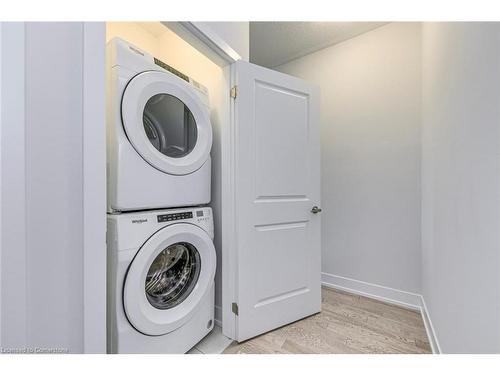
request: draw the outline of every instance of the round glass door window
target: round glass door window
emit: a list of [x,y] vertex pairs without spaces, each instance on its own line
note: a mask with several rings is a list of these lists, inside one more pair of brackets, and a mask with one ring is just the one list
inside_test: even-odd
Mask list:
[[154,307],[158,309],[164,310],[172,308],[183,302],[189,295],[198,281],[201,266],[200,255],[194,246],[188,243],[180,242],[171,245],[159,253],[151,265],[146,276],[145,287],[146,296],[150,304]]
[[149,140],[156,149],[167,157],[176,158],[180,158],[186,156],[194,149],[197,139],[197,126],[193,115],[188,107],[180,100],[174,96],[166,94],[156,94],[149,99],[145,106],[143,114],[143,123],[144,129]]

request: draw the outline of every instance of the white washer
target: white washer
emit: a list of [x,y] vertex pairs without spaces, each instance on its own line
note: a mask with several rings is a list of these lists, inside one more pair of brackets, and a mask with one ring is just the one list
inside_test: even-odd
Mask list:
[[202,205],[210,202],[212,128],[210,121],[208,90],[196,81],[136,47],[116,37],[107,44],[107,161],[108,183],[108,212]]
[[136,213],[109,214],[107,238],[108,249],[107,314],[107,344],[109,353],[185,353],[190,349],[212,330],[214,323],[214,281],[216,266],[216,256],[213,240],[213,220],[211,207],[152,211]]

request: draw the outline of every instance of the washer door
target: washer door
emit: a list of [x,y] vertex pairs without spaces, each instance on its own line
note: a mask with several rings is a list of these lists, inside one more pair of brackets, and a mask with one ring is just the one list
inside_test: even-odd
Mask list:
[[124,284],[124,309],[130,323],[139,331],[145,334],[154,336],[166,334],[180,327],[191,318],[204,296],[208,293],[215,276],[216,262],[216,255],[213,243],[207,233],[195,225],[184,223],[170,225],[160,230],[150,237],[140,249],[130,265]]
[[170,74],[157,71],[148,71],[136,75],[128,84],[123,95],[121,108],[123,125],[129,141],[144,160],[159,170],[169,174],[184,175],[194,172],[202,166],[208,158],[212,143],[212,130],[208,111],[192,89],[179,78]]

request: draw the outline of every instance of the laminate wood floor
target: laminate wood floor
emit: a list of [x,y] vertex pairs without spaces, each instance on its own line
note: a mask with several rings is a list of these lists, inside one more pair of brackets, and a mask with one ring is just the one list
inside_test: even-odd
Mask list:
[[344,353],[397,353],[402,354],[431,353],[431,349],[422,318],[419,312],[410,310],[365,297],[329,288],[322,288],[322,312],[254,338],[239,344],[234,342],[223,352],[227,354],[285,354],[314,353],[321,354]]

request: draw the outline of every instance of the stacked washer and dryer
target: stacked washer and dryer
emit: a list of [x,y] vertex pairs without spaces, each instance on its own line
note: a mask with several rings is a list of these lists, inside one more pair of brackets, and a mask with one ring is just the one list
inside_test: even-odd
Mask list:
[[206,88],[189,77],[136,47],[116,37],[107,45],[107,173],[108,187],[107,246],[108,250],[107,291],[108,304],[107,309],[108,353],[185,353],[213,329],[214,321],[214,281],[216,266],[216,256],[213,240],[214,233],[211,207],[204,206],[210,202],[212,129],[210,121],[208,92]]

